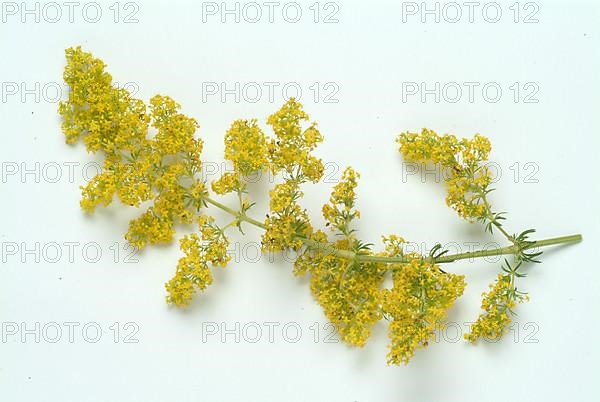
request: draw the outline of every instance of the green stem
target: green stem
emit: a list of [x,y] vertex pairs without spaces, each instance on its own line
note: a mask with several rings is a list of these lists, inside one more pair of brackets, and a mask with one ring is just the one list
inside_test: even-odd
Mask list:
[[[393,264],[397,264],[410,262],[412,258],[406,256],[390,257],[360,254],[355,253],[351,251],[338,249],[327,244],[314,241],[301,236],[297,236],[307,247],[325,253],[333,254],[343,258],[350,259],[360,262],[367,262]],[[479,250],[475,251],[441,256],[435,259],[429,258],[430,262],[437,263],[448,263],[460,260],[471,259],[494,256],[515,254],[519,251],[517,246],[513,245],[494,249]],[[582,234],[571,235],[533,241],[527,246],[522,249],[523,250],[554,245],[567,244],[574,243],[582,241]],[[205,202],[214,206],[236,217],[241,220],[266,230],[266,226],[261,222],[235,210],[223,204],[208,197],[204,197]]]
[[[435,260],[436,263],[444,263],[467,259],[503,255],[515,254],[519,250],[518,246],[512,245],[500,248],[487,250],[480,250],[476,251],[443,256]],[[582,241],[582,235],[578,234],[571,235],[556,237],[542,240],[532,241],[528,246],[521,248],[524,250],[554,245],[574,243]]]
[[208,197],[204,197],[203,200],[212,205],[236,217],[241,220],[266,230],[266,226],[263,223],[259,221],[249,217],[245,214],[239,212],[219,202]]
[[486,210],[488,214],[488,218],[491,222],[511,243],[515,244],[514,237],[509,234],[503,227],[501,223],[495,218],[491,210],[491,207],[489,202],[485,191],[480,191],[480,196],[484,203]]
[[497,220],[493,219],[492,222],[494,225],[507,239],[508,240],[514,243],[514,239],[513,236],[509,235],[499,222]]

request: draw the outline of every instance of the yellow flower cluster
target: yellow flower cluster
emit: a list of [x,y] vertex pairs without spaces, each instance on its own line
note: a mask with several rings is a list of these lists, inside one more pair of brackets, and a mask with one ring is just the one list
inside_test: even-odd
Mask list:
[[301,181],[307,180],[314,183],[318,182],[323,177],[324,169],[322,161],[310,154],[323,139],[321,134],[317,127],[316,123],[312,123],[308,128],[302,130],[302,123],[309,120],[309,116],[302,110],[302,105],[293,98],[290,98],[279,111],[268,117],[267,123],[271,126],[275,134],[276,139],[271,139],[268,145],[272,171],[275,175],[282,170],[296,180]]
[[265,221],[266,231],[262,238],[263,249],[270,251],[280,251],[287,248],[298,250],[303,246],[302,238],[308,238],[313,231],[306,211],[297,203],[303,194],[300,190],[300,185],[308,181],[317,183],[322,177],[324,170],[322,161],[310,154],[323,139],[314,122],[306,129],[301,128],[303,122],[309,120],[309,116],[302,110],[302,105],[292,97],[284,104],[280,110],[268,117],[267,122],[272,128],[277,138],[268,141],[268,158],[271,171],[275,174],[284,171],[285,182],[277,185],[270,192],[270,211]]
[[235,120],[225,135],[225,158],[232,161],[235,171],[244,176],[250,175],[257,171],[267,170],[268,166],[268,157],[267,138],[258,125],[256,119],[250,120]]
[[205,290],[207,286],[212,285],[213,279],[209,265],[225,267],[231,258],[226,251],[230,243],[220,228],[216,226],[212,217],[202,216],[198,218],[202,241],[195,233],[183,237],[180,242],[180,248],[185,253],[178,263],[175,275],[165,286],[168,293],[167,302],[180,307],[188,306],[195,292]]
[[167,302],[179,306],[188,306],[194,293],[198,290],[202,291],[213,282],[213,278],[210,269],[202,257],[201,248],[201,242],[199,238],[196,234],[191,234],[183,237],[180,241],[180,249],[184,252],[185,256],[178,261],[176,274],[165,286],[168,293]]
[[67,65],[64,71],[64,81],[70,87],[68,101],[59,103],[59,111],[63,118],[62,127],[66,137],[67,143],[74,143],[83,136],[85,144],[89,152],[103,151],[110,155],[122,150],[135,151],[145,140],[150,117],[146,113],[146,105],[140,100],[134,99],[127,90],[113,87],[111,75],[103,70],[107,67],[102,61],[83,51],[78,47],[66,50]]
[[217,194],[222,195],[232,192],[237,191],[242,191],[245,185],[239,174],[235,172],[225,172],[220,178],[215,180],[211,183],[211,187],[213,191]]
[[125,237],[128,242],[139,249],[145,247],[148,243],[152,244],[167,243],[171,241],[175,232],[173,226],[173,222],[169,219],[155,213],[153,208],[151,207],[137,218],[130,221],[128,230]]
[[[464,276],[443,272],[438,266],[416,256],[409,263],[397,266],[393,272],[393,289],[384,289],[382,307],[385,317],[390,319],[389,328],[389,335],[391,342],[388,355],[388,363],[398,365],[402,363],[407,364],[414,355],[416,349],[426,347],[435,330],[443,328],[447,319],[447,311],[463,293],[465,285]],[[397,246],[390,243],[392,249]]]
[[460,216],[470,221],[486,219],[491,212],[484,198],[491,180],[490,171],[482,164],[487,161],[491,146],[489,140],[477,133],[471,140],[466,139],[458,140],[455,136],[447,134],[440,136],[432,130],[424,129],[419,133],[404,132],[400,134],[396,141],[400,144],[400,150],[406,161],[421,163],[432,163],[441,165],[446,170],[444,175],[448,190],[446,202],[450,207],[457,211]]
[[[350,345],[362,347],[371,335],[373,326],[381,319],[382,287],[386,266],[374,263],[359,263],[322,251],[306,249],[295,262],[295,275],[302,275],[310,271],[311,291],[316,300],[322,307],[329,321],[334,324],[340,335],[341,340]],[[349,250],[356,249],[358,241],[354,240],[343,239],[331,244],[336,248],[342,250]],[[323,232],[319,231],[312,235],[311,240],[323,243],[327,243],[327,237]]]
[[324,217],[326,221],[343,234],[347,236],[351,234],[349,227],[349,222],[355,218],[360,218],[360,213],[354,207],[356,196],[355,190],[357,185],[357,180],[361,176],[350,167],[347,167],[345,170],[339,183],[335,186],[329,199],[330,203],[323,206],[322,211]]
[[[108,206],[112,201],[117,189],[118,181],[109,162],[105,162],[104,171],[98,174],[91,179],[85,187],[82,187],[82,200],[80,201],[80,205],[83,210],[87,212],[93,212],[96,206],[101,204],[104,206]],[[137,206],[139,201],[143,201],[141,196],[138,200],[133,200],[129,199],[130,205]]]
[[265,221],[266,230],[262,237],[262,242],[263,250],[268,251],[281,251],[289,248],[295,250],[301,249],[303,243],[302,238],[308,238],[312,232],[312,228],[306,210],[301,207],[297,202],[304,194],[300,191],[298,182],[291,180],[285,182],[277,185],[270,192],[270,211]]
[[191,118],[179,113],[180,105],[167,96],[155,95],[150,101],[152,124],[158,131],[151,144],[152,151],[163,158],[181,156],[186,163],[189,173],[193,173],[201,168],[200,157],[202,149],[202,141],[194,138],[195,131],[200,127],[195,119]]
[[[105,63],[78,47],[66,50],[67,62],[64,77],[70,89],[68,100],[59,104],[59,112],[63,119],[62,127],[68,143],[73,143],[82,138],[89,152],[102,152],[105,157],[103,171],[91,180],[82,190],[81,207],[88,212],[93,212],[97,205],[110,205],[115,193],[123,204],[139,207],[142,202],[153,200],[153,205],[139,217],[131,221],[125,238],[134,246],[141,248],[148,244],[172,241],[175,223],[191,223],[194,211],[198,211],[201,201],[192,197],[204,194],[203,184],[193,177],[201,168],[202,141],[193,137],[199,124],[193,119],[179,113],[180,105],[169,97],[157,95],[151,98],[149,108],[140,100],[134,99],[128,91],[113,87],[111,74],[105,73]],[[150,124],[157,130],[153,138],[147,137]]]
[[[311,290],[314,297],[322,307],[328,319],[335,325],[342,340],[352,346],[363,346],[371,334],[373,326],[381,319],[382,285],[387,266],[383,264],[359,262],[330,253],[325,249],[312,247],[304,250],[295,261],[293,272],[297,275],[311,274]],[[369,246],[356,239],[348,224],[360,215],[354,208],[358,174],[350,167],[345,170],[341,181],[334,188],[330,197],[330,203],[323,206],[323,216],[344,238],[330,244],[325,233],[316,230],[309,238],[314,244],[326,245],[335,249],[363,255],[370,255]],[[284,205],[288,200],[271,199]]]
[[245,178],[258,171],[266,171],[269,167],[267,138],[258,125],[256,119],[251,120],[235,120],[225,135],[225,158],[233,162],[234,171],[225,173],[218,179],[212,182],[212,189],[218,194],[224,194],[236,191],[241,192],[245,190]]
[[517,304],[528,300],[527,296],[517,291],[514,285],[514,277],[509,274],[499,274],[495,283],[490,285],[490,291],[483,294],[483,298],[481,307],[484,311],[472,326],[469,333],[465,335],[465,339],[474,344],[482,337],[488,340],[495,340],[501,337],[506,331],[511,322],[512,310]]
[[[172,241],[174,231],[174,225],[178,223],[191,223],[194,215],[190,205],[186,200],[189,196],[191,188],[198,188],[199,183],[193,175],[201,169],[200,154],[202,150],[202,142],[193,137],[198,125],[195,120],[179,113],[180,106],[170,98],[157,95],[151,99],[151,112],[152,124],[157,130],[155,137],[148,142],[148,146],[140,150],[140,155],[147,161],[156,161],[152,165],[148,165],[146,170],[142,170],[151,187],[156,190],[154,204],[141,217],[131,221],[126,237],[129,242],[140,248],[144,247],[148,243],[154,244]],[[196,212],[200,203],[195,199]]]
[[229,241],[221,228],[216,225],[213,217],[207,215],[203,215],[197,218],[203,240],[207,242],[203,250],[204,250],[206,260],[215,266],[225,267],[232,257],[226,252],[229,245]]

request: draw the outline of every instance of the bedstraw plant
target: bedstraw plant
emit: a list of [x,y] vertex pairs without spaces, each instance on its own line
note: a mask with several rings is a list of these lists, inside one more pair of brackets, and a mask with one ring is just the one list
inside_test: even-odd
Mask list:
[[[335,325],[342,340],[352,346],[364,346],[375,324],[382,319],[389,321],[389,343],[388,364],[408,363],[417,349],[427,346],[437,329],[445,327],[448,311],[465,290],[464,276],[449,272],[440,266],[459,260],[501,255],[507,256],[500,272],[483,297],[480,315],[465,337],[470,342],[501,337],[510,323],[516,306],[529,298],[520,288],[526,264],[539,262],[542,247],[581,241],[580,234],[543,240],[530,239],[535,230],[529,229],[514,234],[504,227],[506,214],[493,208],[488,198],[491,191],[491,175],[486,165],[491,148],[489,140],[478,134],[469,140],[424,129],[420,133],[403,132],[396,139],[403,160],[420,163],[433,163],[444,169],[447,188],[446,204],[467,221],[480,223],[489,232],[499,231],[509,244],[505,247],[453,254],[437,245],[426,255],[407,251],[407,241],[395,234],[384,235],[380,252],[359,238],[352,224],[361,215],[356,208],[356,189],[360,175],[351,167],[347,168],[322,210],[326,228],[314,228],[306,209],[301,206],[304,185],[321,181],[324,171],[323,162],[312,153],[323,140],[322,134],[298,101],[290,99],[265,121],[273,134],[267,135],[256,119],[234,121],[225,134],[225,157],[234,168],[209,184],[201,176],[203,141],[195,136],[199,123],[180,112],[180,105],[168,96],[156,95],[147,104],[135,98],[125,89],[116,87],[103,62],[78,47],[66,50],[67,64],[63,76],[70,90],[67,99],[59,104],[63,131],[69,144],[82,140],[89,152],[101,154],[104,158],[103,170],[82,188],[81,208],[90,214],[99,206],[108,206],[116,197],[124,204],[140,208],[142,203],[150,206],[131,222],[125,238],[137,248],[174,241],[177,224],[197,225],[198,231],[179,239],[182,256],[166,286],[166,302],[179,307],[187,307],[195,293],[204,292],[213,281],[212,268],[226,266],[229,261],[227,232],[251,225],[264,229],[261,246],[265,252],[292,251],[297,254],[293,269],[294,275],[310,277],[310,290],[330,321]],[[282,180],[269,191],[269,212],[261,219],[251,216],[253,203],[247,190],[249,178],[258,172],[269,172]],[[232,220],[221,226],[209,214],[212,207],[229,213]],[[215,197],[231,193],[237,196],[237,206],[226,206]],[[391,275],[393,286],[384,286],[385,274]]]

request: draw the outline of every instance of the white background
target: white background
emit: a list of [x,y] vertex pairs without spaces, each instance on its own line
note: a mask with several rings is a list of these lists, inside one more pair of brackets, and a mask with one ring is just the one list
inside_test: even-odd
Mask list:
[[[394,401],[599,400],[597,381],[600,273],[595,255],[598,242],[598,193],[600,5],[595,1],[497,2],[482,13],[485,1],[476,6],[470,23],[468,7],[459,2],[463,17],[456,21],[456,8],[439,6],[439,23],[435,14],[409,14],[410,4],[393,1],[338,1],[334,4],[319,3],[316,23],[313,2],[298,2],[303,15],[293,24],[294,10],[277,5],[270,23],[267,8],[261,1],[262,18],[254,23],[255,10],[239,4],[240,22],[232,15],[208,14],[211,4],[189,1],[121,3],[78,3],[69,22],[69,7],[60,2],[49,6],[4,2],[0,31],[2,101],[0,105],[1,223],[0,315],[3,331],[0,346],[0,401]],[[291,264],[279,257],[254,259],[260,232],[249,228],[245,239],[234,234],[239,262],[215,273],[215,284],[185,312],[167,308],[163,284],[172,276],[180,252],[176,245],[150,248],[128,259],[122,235],[137,211],[116,204],[87,218],[79,208],[79,188],[94,171],[93,158],[80,146],[65,146],[57,111],[57,86],[61,88],[65,48],[79,44],[105,61],[116,82],[131,84],[143,100],[157,93],[172,95],[202,125],[198,133],[205,141],[205,161],[214,165],[222,160],[222,136],[233,118],[265,118],[283,103],[282,86],[289,83],[301,88],[304,107],[319,124],[326,140],[316,153],[328,164],[329,183],[306,188],[305,204],[318,226],[324,223],[319,212],[341,170],[350,164],[363,174],[359,186],[360,237],[377,244],[381,234],[396,233],[429,249],[437,242],[465,247],[471,242],[504,244],[501,237],[484,234],[480,225],[469,225],[444,205],[444,185],[429,174],[426,184],[420,174],[408,174],[393,140],[399,132],[424,127],[468,137],[479,131],[493,142],[492,158],[501,174],[491,199],[497,210],[509,211],[507,228],[514,232],[533,227],[541,238],[582,232],[584,243],[545,252],[542,264],[526,268],[529,274],[519,286],[531,295],[531,302],[518,307],[517,323],[501,342],[473,347],[458,338],[479,312],[480,295],[500,270],[500,261],[461,262],[446,268],[467,275],[468,287],[449,317],[456,325],[427,349],[419,351],[408,367],[386,366],[386,328],[382,321],[366,348],[354,350],[328,338],[327,320],[311,297],[306,279],[292,277]],[[408,83],[425,83],[426,88],[461,86],[464,94],[453,103],[456,93],[422,96],[402,94]],[[257,82],[264,92],[229,95],[206,93],[212,83],[251,90]],[[265,214],[267,179],[252,187],[256,217]],[[486,99],[480,90],[487,82],[503,90],[497,103],[491,89]],[[465,82],[478,83],[471,103]],[[265,82],[278,83],[272,100]],[[100,341],[92,343],[97,328],[102,330]],[[493,24],[497,7],[503,11],[499,21]],[[68,324],[75,326],[71,343]],[[63,331],[55,343],[57,325]],[[103,254],[93,263],[97,248]],[[98,7],[103,15],[94,23]]]

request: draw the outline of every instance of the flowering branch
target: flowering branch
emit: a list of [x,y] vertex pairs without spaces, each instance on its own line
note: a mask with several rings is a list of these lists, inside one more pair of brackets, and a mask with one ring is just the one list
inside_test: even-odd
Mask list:
[[[266,120],[274,136],[265,135],[256,119],[234,121],[225,134],[225,157],[233,166],[233,171],[225,173],[208,185],[201,177],[203,141],[194,135],[199,127],[196,120],[180,113],[180,105],[168,96],[155,95],[148,105],[125,90],[115,87],[104,63],[78,47],[66,50],[67,62],[63,77],[70,89],[68,100],[59,104],[59,111],[67,143],[83,141],[88,151],[104,156],[104,170],[82,188],[81,208],[91,214],[97,207],[110,205],[115,198],[130,206],[150,205],[139,217],[131,221],[125,238],[137,248],[174,241],[176,224],[197,225],[198,232],[180,238],[181,257],[171,280],[165,285],[167,303],[180,307],[188,307],[194,294],[205,290],[213,283],[212,268],[226,266],[230,260],[228,231],[235,227],[242,232],[242,223],[263,228],[262,251],[296,251],[293,274],[310,276],[310,290],[330,321],[335,325],[343,341],[352,346],[364,346],[375,324],[383,318],[388,321],[390,342],[388,360],[390,364],[408,363],[417,349],[426,347],[436,330],[446,324],[448,312],[465,289],[464,276],[444,271],[439,264],[490,256],[511,255],[512,261],[505,260],[501,271],[481,302],[482,312],[465,338],[474,344],[481,338],[498,338],[505,332],[516,305],[527,300],[527,295],[516,288],[517,279],[524,278],[523,266],[540,261],[538,248],[581,241],[581,234],[531,241],[532,228],[511,236],[502,226],[506,214],[494,212],[489,201],[491,176],[485,166],[491,147],[488,139],[478,134],[471,139],[459,139],[424,129],[419,133],[401,133],[397,140],[404,160],[439,165],[448,171],[446,203],[468,222],[481,222],[490,233],[496,228],[512,244],[496,249],[450,254],[439,243],[426,255],[406,251],[406,240],[394,234],[382,237],[383,250],[375,252],[372,244],[360,240],[352,224],[361,214],[355,207],[359,174],[349,166],[321,210],[327,226],[322,230],[314,228],[307,212],[300,204],[303,186],[321,181],[325,165],[311,153],[324,140],[321,132],[295,99],[291,99]],[[247,192],[248,176],[267,170],[283,179],[269,191],[269,211],[263,222],[248,215],[254,205]],[[222,227],[206,211],[210,205],[226,212],[234,219]],[[209,188],[217,195],[236,194],[238,210],[223,204],[211,196]],[[393,280],[391,289],[384,286],[385,274],[390,274]]]

